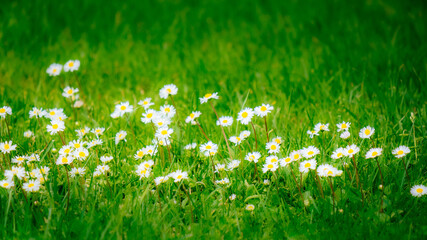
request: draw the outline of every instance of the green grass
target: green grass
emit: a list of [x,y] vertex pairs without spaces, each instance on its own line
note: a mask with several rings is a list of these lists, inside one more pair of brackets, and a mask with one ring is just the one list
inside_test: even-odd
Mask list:
[[[13,142],[19,146],[12,156],[37,152],[44,156],[41,164],[50,166],[52,170],[42,192],[29,195],[30,203],[26,203],[19,186],[11,191],[0,189],[0,235],[2,239],[53,238],[97,239],[174,238],[248,238],[343,239],[366,238],[397,239],[422,239],[427,237],[426,196],[418,199],[411,196],[408,190],[415,184],[427,184],[426,143],[426,114],[427,40],[425,6],[424,1],[221,1],[128,1],[124,3],[97,0],[64,2],[35,0],[2,2],[0,13],[0,106],[7,105],[13,108],[13,115],[8,117]],[[272,136],[281,136],[284,141],[280,156],[286,156],[290,151],[313,145],[322,150],[317,163],[331,163],[343,170],[341,161],[334,161],[329,157],[334,149],[348,145],[336,133],[335,124],[344,121],[352,122],[350,141],[362,148],[357,159],[366,200],[362,203],[360,190],[344,176],[334,179],[338,212],[332,213],[331,191],[326,180],[322,180],[326,198],[322,199],[312,177],[303,175],[304,197],[311,197],[310,206],[303,207],[289,168],[278,168],[279,183],[269,174],[260,174],[262,179],[271,179],[272,183],[267,186],[252,180],[253,166],[241,157],[243,167],[229,176],[231,183],[225,188],[212,184],[211,163],[204,157],[184,151],[183,146],[193,141],[204,143],[205,139],[196,126],[178,126],[175,116],[172,150],[173,165],[167,161],[162,169],[162,155],[157,155],[151,177],[140,181],[132,172],[138,162],[132,157],[139,148],[152,143],[153,129],[139,121],[143,109],[135,110],[128,118],[114,119],[110,117],[116,103],[127,100],[136,107],[139,100],[152,96],[156,109],[167,102],[159,98],[158,90],[167,83],[174,83],[180,89],[174,98],[181,122],[194,109],[202,112],[200,122],[212,141],[220,145],[220,154],[214,158],[215,163],[226,163],[227,149],[220,130],[215,124],[215,115],[207,104],[200,105],[198,98],[209,92],[219,92],[220,98],[213,103],[221,116],[236,116],[241,109],[269,103],[276,109],[267,117]],[[90,150],[91,156],[85,163],[89,169],[86,186],[71,178],[69,211],[65,214],[68,187],[64,167],[51,164],[58,154],[51,151],[62,146],[58,135],[51,136],[44,131],[48,121],[43,119],[41,127],[27,115],[33,106],[47,108],[62,107],[67,115],[65,137],[68,142],[77,138],[74,130],[83,126],[107,128],[102,146]],[[188,170],[190,179],[184,182],[186,189],[192,189],[191,200],[171,182],[161,186],[162,210],[159,209],[157,194],[150,191],[154,188],[154,177],[179,169]],[[109,177],[113,190],[112,194],[103,178],[92,180],[91,173],[99,157],[108,153],[115,157]],[[384,153],[379,158],[385,181],[384,213],[378,213],[381,195],[379,174],[375,161],[364,160],[364,154],[373,145],[384,148]],[[53,62],[64,63],[71,59],[79,59],[82,65],[77,73],[66,73],[56,77],[48,77],[45,70]],[[61,95],[63,88],[68,85],[78,87],[85,105],[75,112]],[[408,145],[412,151],[406,158],[409,176],[405,177],[403,163],[392,156],[391,150],[400,145]],[[265,159],[266,138],[262,119],[255,118],[254,122],[258,137],[259,149]],[[311,139],[305,132],[319,122],[329,122],[331,131]],[[375,127],[373,142],[360,140],[358,130],[368,125]],[[121,129],[128,131],[127,143],[114,144],[114,136]],[[249,127],[234,123],[226,132],[228,137]],[[28,129],[36,131],[35,141],[24,138],[22,133]],[[238,196],[236,200],[226,205],[221,203],[233,192]],[[2,120],[1,142],[9,139]],[[247,203],[256,205],[252,213],[244,210]],[[249,151],[246,142],[242,147],[242,156]],[[248,143],[255,147],[253,133]],[[415,113],[415,123],[410,120],[411,112]],[[240,149],[231,147],[237,155]],[[193,212],[195,223],[191,218],[190,208]],[[264,160],[257,165],[260,171]]]

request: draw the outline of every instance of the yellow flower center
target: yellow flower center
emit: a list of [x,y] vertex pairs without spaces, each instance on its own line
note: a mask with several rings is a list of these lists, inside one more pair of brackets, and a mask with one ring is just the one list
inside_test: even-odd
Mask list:
[[144,155],[143,151],[139,151],[137,154],[137,156],[142,157]]
[[168,133],[167,130],[162,130],[161,133],[162,135],[166,135]]
[[52,111],[49,113],[51,116],[55,115],[55,113],[56,112]]
[[167,89],[167,92],[170,93],[171,93],[171,89]]
[[285,162],[290,162],[291,160],[291,158],[287,157],[289,158],[285,158]]
[[207,94],[203,97],[208,98],[212,96],[212,94],[210,93]]
[[250,210],[254,210],[254,206],[248,206],[247,209]]
[[121,106],[120,108],[123,112],[126,108],[126,106]]
[[36,185],[33,183],[31,183],[27,186],[30,188],[34,187]]
[[64,152],[65,153],[67,154],[70,153],[70,149],[65,149]]
[[275,166],[273,164],[269,164],[267,167],[270,169],[271,169]]
[[85,129],[81,129],[80,131],[81,133],[85,133]]
[[55,67],[52,72],[55,73],[57,72],[57,69]]
[[5,113],[6,112],[5,108],[0,108],[0,113]]
[[171,111],[169,107],[168,107],[164,109],[166,113],[167,111],[169,113]]
[[190,117],[192,120],[195,116],[195,114],[193,113],[192,114],[191,112]]
[[119,134],[119,139],[122,139],[123,135],[124,134]]
[[306,154],[311,155],[315,153],[312,151],[310,151]]
[[148,118],[150,118],[154,115],[152,113],[148,113],[146,116]]
[[79,143],[75,143],[74,146],[76,148],[80,148],[81,145]]
[[347,128],[347,125],[345,123],[341,125],[342,130],[343,129]]
[[243,112],[242,115],[243,119],[244,118],[248,117],[248,113],[247,112]]
[[147,168],[149,168],[151,166],[147,163],[146,163],[143,165]]
[[271,148],[271,150],[276,150],[277,149],[276,145],[272,145]]
[[275,142],[278,144],[282,143],[281,142],[281,140],[279,139],[275,139]]
[[68,66],[71,67],[73,67],[74,66],[74,62],[69,62]]
[[371,131],[368,129],[367,129],[364,131],[365,135],[369,135]]
[[10,146],[9,144],[5,144],[4,147],[5,150],[7,150],[11,147]]
[[71,90],[70,88],[67,92],[67,94],[72,94],[73,92],[72,88]]
[[421,188],[419,188],[417,189],[416,190],[417,193],[422,193],[423,191],[423,189]]
[[273,163],[278,161],[278,159],[276,158],[272,158],[274,159],[271,159],[272,164]]
[[149,103],[147,101],[143,101],[143,105],[147,105]]
[[403,150],[399,150],[397,153],[398,155],[402,155],[404,153]]
[[148,153],[152,153],[154,151],[150,149],[149,151],[148,149]]
[[337,157],[341,157],[343,154],[340,152],[341,153],[337,153]]
[[209,145],[205,147],[207,148],[205,149],[209,149],[209,150],[213,148]]
[[158,125],[161,126],[164,124],[162,122],[158,122]]
[[79,152],[79,156],[81,157],[85,157],[85,153],[83,152]]
[[64,157],[65,158],[62,158],[61,162],[65,164],[66,163],[68,163],[68,159]]
[[379,154],[377,152],[373,152],[372,155],[373,156],[375,156]]
[[299,154],[295,154],[294,157],[294,159],[297,159],[301,156]]
[[260,110],[264,112],[265,111],[267,110],[267,107],[263,106],[262,106]]
[[53,125],[52,126],[53,129],[58,129],[58,124],[55,124]]
[[10,185],[8,184],[10,183],[6,182],[3,184],[3,187],[6,187]]
[[235,138],[239,141],[241,141],[241,138],[239,137],[237,137]]
[[353,149],[349,149],[348,152],[349,154],[350,152],[350,154],[354,152],[354,150]]
[[320,128],[320,130],[323,130],[325,126],[323,125],[321,125]]
[[18,157],[17,160],[19,162],[21,162],[25,159],[22,157]]
[[182,177],[182,175],[178,175],[177,178],[177,179],[181,179]]
[[96,132],[99,133],[102,131],[100,129],[96,129]]
[[333,175],[333,172],[330,170],[328,170],[327,175]]
[[311,166],[311,164],[309,163],[307,163],[303,166],[306,168],[312,167]]
[[223,120],[223,123],[227,123],[228,121],[227,120]]

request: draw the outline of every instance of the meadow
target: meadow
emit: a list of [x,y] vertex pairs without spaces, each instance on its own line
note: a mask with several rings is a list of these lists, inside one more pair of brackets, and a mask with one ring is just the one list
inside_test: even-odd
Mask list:
[[0,10],[0,152],[0,239],[7,239],[153,239],[212,239],[425,239],[427,235],[427,215],[426,108],[427,58],[426,7],[423,1],[372,0],[242,1],[103,1],[97,0],[64,2],[35,0],[2,2]]

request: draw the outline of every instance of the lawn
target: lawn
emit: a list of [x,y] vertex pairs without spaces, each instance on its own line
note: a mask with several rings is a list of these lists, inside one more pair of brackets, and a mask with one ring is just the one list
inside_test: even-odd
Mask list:
[[[278,1],[183,1],[121,1],[79,0],[67,2],[34,0],[30,1],[3,1],[0,5],[0,107],[9,106],[13,113],[1,117],[0,143],[11,141],[17,150],[8,151],[0,144],[0,180],[8,179],[15,185],[10,188],[0,187],[0,239],[134,239],[138,238],[157,239],[285,239],[423,239],[427,238],[427,195],[413,196],[411,189],[416,185],[427,185],[426,129],[427,27],[426,5],[424,1],[372,0]],[[58,124],[64,124],[65,130],[50,135],[48,128],[56,124],[54,117],[29,118],[33,107],[47,109],[63,109],[64,115]],[[79,60],[80,68],[51,77],[46,71],[52,63],[66,64],[70,60]],[[137,103],[148,98],[154,103],[150,108],[156,111],[173,106],[177,114],[155,112],[156,122],[142,123],[149,110]],[[68,163],[62,162],[62,150],[78,139],[83,147],[71,151],[87,150],[86,157],[67,155]],[[273,108],[265,118],[255,115],[244,125],[245,111],[249,113],[266,103]],[[361,150],[352,157],[348,152],[338,159],[332,158],[333,153],[354,143]],[[166,84],[174,84],[179,90],[161,99],[159,92]],[[406,156],[398,158],[391,152],[402,144],[411,150]],[[318,168],[301,173],[299,168],[314,158]],[[217,126],[217,117],[229,116],[233,118],[231,126]],[[238,144],[230,142],[231,137],[240,135],[245,129],[251,133]],[[282,137],[277,151],[266,149],[267,144],[277,137]],[[6,177],[13,167],[23,167],[23,176]],[[194,111],[201,111],[195,125],[184,121]],[[218,146],[218,151],[200,151],[209,140]],[[244,160],[248,153],[257,151],[261,156],[257,162]],[[344,121],[351,137],[344,139],[338,131]],[[365,139],[359,136],[361,129],[368,126],[375,129]],[[201,103],[200,98],[216,92],[220,98]],[[41,183],[40,188],[28,192],[28,184],[34,180]],[[151,147],[157,153],[138,156],[139,150]],[[326,125],[311,138],[307,131],[314,131],[317,123]],[[103,134],[96,135],[84,128],[106,128]],[[297,154],[305,156],[289,164],[285,158]],[[72,169],[85,168],[85,173],[72,175]],[[165,127],[155,127],[159,120],[171,122]],[[225,164],[225,170],[213,171],[216,164]],[[331,165],[324,177],[321,170],[323,164]],[[67,95],[67,87],[77,88],[79,92]],[[167,139],[160,136],[164,129],[172,132]],[[169,176],[169,180],[156,184],[159,176]],[[74,108],[77,93],[83,105]],[[183,149],[189,143],[197,143],[196,149]],[[47,174],[36,174],[43,167],[49,167]],[[117,141],[121,130],[126,132],[125,138]],[[127,101],[132,108],[126,104],[126,113],[119,107]],[[95,139],[103,141],[100,145],[90,146]],[[29,130],[35,135],[28,138],[23,133]],[[30,160],[33,154],[40,156],[39,160]],[[24,156],[22,163],[11,160]],[[366,159],[377,148],[377,155]],[[177,169],[187,173],[178,177]],[[123,116],[111,117],[115,111]],[[102,156],[113,157],[109,162]]]

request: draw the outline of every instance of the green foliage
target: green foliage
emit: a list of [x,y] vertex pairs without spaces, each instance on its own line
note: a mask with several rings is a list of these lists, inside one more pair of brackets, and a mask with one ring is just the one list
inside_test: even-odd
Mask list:
[[[224,1],[161,1],[33,1],[3,1],[0,11],[0,106],[7,105],[13,109],[13,115],[8,118],[12,140],[19,148],[11,156],[39,153],[42,158],[42,165],[50,165],[51,171],[42,191],[28,195],[27,202],[18,185],[10,191],[0,188],[0,239],[52,238],[95,239],[177,238],[252,239],[332,239],[378,238],[385,239],[425,239],[427,231],[426,197],[414,198],[408,191],[415,184],[427,184],[426,141],[426,110],[427,44],[425,5],[424,1],[353,1],[300,1]],[[239,148],[232,146],[232,154],[242,161],[240,168],[221,176],[230,178],[230,184],[223,186],[213,184],[211,161],[197,153],[182,150],[190,142],[206,143],[205,138],[197,127],[179,123],[194,110],[201,111],[200,123],[211,140],[220,146],[219,154],[214,158],[214,163],[229,163],[228,152],[214,113],[208,104],[201,105],[198,99],[208,92],[219,92],[220,99],[213,102],[220,116],[236,116],[241,109],[268,103],[276,108],[268,117],[270,137],[281,136],[283,140],[280,156],[284,157],[292,151],[313,145],[321,150],[317,163],[330,163],[344,171],[343,177],[333,179],[335,200],[326,179],[321,180],[325,197],[323,199],[312,174],[302,175],[302,194],[310,203],[304,207],[290,169],[281,167],[275,174],[263,174],[260,170],[267,154],[264,148],[267,141],[262,118],[254,118],[260,152],[264,155],[258,164],[260,179],[253,178],[254,165],[242,159],[255,145],[254,135]],[[62,146],[59,136],[46,133],[47,120],[29,119],[28,112],[34,107],[63,108],[68,117],[64,136],[67,142],[77,138],[75,130],[85,126],[106,128],[103,145],[90,150],[91,155],[84,165],[93,170],[99,162],[99,157],[108,153],[114,157],[108,177],[93,178],[91,171],[83,178],[71,178],[68,186],[64,166],[53,165],[57,155],[53,150]],[[159,99],[158,91],[164,84],[176,84],[180,90],[174,98],[178,113],[171,126],[174,130],[170,161],[165,147],[154,158],[156,163],[150,178],[140,180],[133,172],[140,161],[134,159],[135,151],[152,143],[153,129],[139,120],[144,110],[140,108],[122,118],[114,119],[110,117],[116,103],[126,100],[136,107],[139,100],[152,96],[155,110],[171,100]],[[353,166],[349,160],[350,180],[341,162],[330,158],[331,152],[352,142],[362,148],[357,158],[363,193],[356,186]],[[62,73],[57,77],[49,77],[45,71],[52,62],[63,64],[70,59],[79,59],[82,65],[77,73]],[[381,195],[379,172],[375,160],[365,160],[364,155],[373,145],[384,148],[384,154],[378,158],[384,179],[384,213],[379,212]],[[169,182],[156,188],[153,178],[177,170],[189,171],[189,179],[180,185]],[[66,86],[78,87],[85,106],[75,110],[61,94]],[[411,153],[405,158],[408,174],[406,178],[403,162],[392,155],[390,151],[400,145],[410,146]],[[319,122],[329,122],[331,131],[310,139],[306,132]],[[343,141],[336,132],[335,124],[343,121],[351,122],[351,139]],[[360,140],[358,130],[368,124],[376,129],[373,140]],[[228,137],[252,127],[235,123],[224,131]],[[115,146],[114,137],[119,130],[127,130],[127,141]],[[6,124],[2,119],[0,143],[8,140]],[[35,140],[24,138],[23,132],[29,129],[36,133]],[[299,182],[298,163],[291,165]],[[246,204],[255,204],[255,210],[251,212],[245,210]],[[2,169],[10,156],[1,155]],[[262,179],[270,179],[270,185],[263,185]],[[233,201],[228,199],[233,192],[238,197]],[[415,114],[414,124],[410,119],[411,113]],[[70,192],[69,206],[67,202],[68,188]]]

